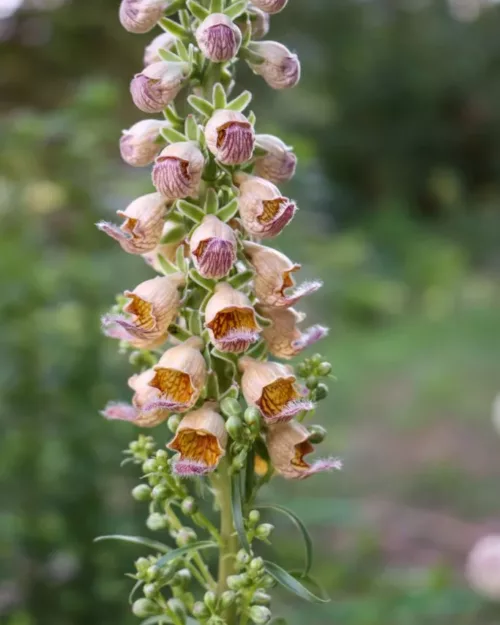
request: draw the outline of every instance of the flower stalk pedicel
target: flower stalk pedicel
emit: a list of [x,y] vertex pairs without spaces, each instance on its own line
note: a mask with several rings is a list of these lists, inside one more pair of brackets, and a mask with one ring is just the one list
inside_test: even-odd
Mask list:
[[[325,601],[280,566],[258,556],[258,541],[269,541],[273,528],[255,508],[257,493],[272,479],[303,479],[341,466],[337,459],[307,460],[327,432],[320,426],[303,424],[329,392],[323,379],[330,376],[331,366],[317,354],[293,366],[269,359],[290,360],[327,334],[327,329],[317,325],[301,331],[304,314],[292,308],[322,285],[317,280],[296,286],[292,276],[301,266],[263,242],[278,235],[292,220],[298,207],[277,188],[294,177],[297,161],[292,149],[276,136],[257,134],[255,116],[245,111],[252,97],[248,91],[233,93],[236,62],[242,58],[275,90],[296,86],[301,74],[298,57],[277,41],[256,41],[268,34],[270,17],[284,9],[288,0],[122,0],[119,19],[129,32],[148,33],[157,23],[162,29],[145,49],[145,68],[131,80],[131,97],[139,110],[159,117],[141,120],[124,132],[119,145],[123,161],[134,167],[152,166],[153,190],[117,212],[123,223],[99,222],[98,227],[119,243],[124,252],[142,256],[153,276],[117,297],[117,303],[102,319],[104,333],[117,340],[134,368],[128,382],[131,398],[109,402],[102,413],[105,418],[148,429],[149,435],[139,434],[126,451],[126,461],[139,465],[143,481],[131,491],[135,500],[148,503],[147,529],[163,533],[156,551],[150,540],[133,537],[151,552],[135,562],[132,611],[138,618],[178,625],[244,625],[269,623],[273,617],[269,590],[276,581],[299,596],[317,602]],[[195,498],[203,486],[195,481],[207,481],[220,521],[217,525]],[[152,428],[168,439],[166,447],[157,447]],[[218,549],[218,566],[208,566],[206,555]]]

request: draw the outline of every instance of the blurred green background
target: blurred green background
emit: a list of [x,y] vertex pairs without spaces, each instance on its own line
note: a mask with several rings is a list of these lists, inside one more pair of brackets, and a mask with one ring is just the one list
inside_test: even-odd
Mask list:
[[[325,607],[308,606],[277,590],[275,605],[294,624],[325,625],[499,625],[500,609],[469,591],[463,577],[464,558],[477,537],[499,529],[500,441],[491,424],[491,404],[500,387],[500,211],[500,7],[487,0],[290,0],[289,9],[272,20],[271,36],[298,50],[303,66],[303,82],[292,92],[272,93],[244,68],[239,83],[254,90],[259,131],[278,134],[295,146],[301,160],[298,176],[286,189],[303,209],[277,244],[303,265],[303,277],[323,277],[326,287],[305,304],[311,322],[328,323],[332,333],[319,349],[332,361],[337,379],[318,417],[330,430],[325,449],[345,458],[344,473],[292,485],[276,479],[264,497],[285,503],[301,514],[314,534],[317,549],[315,572],[334,600]],[[112,303],[115,293],[151,275],[140,259],[125,254],[93,225],[150,188],[148,173],[121,164],[116,146],[120,131],[141,118],[129,101],[128,80],[141,66],[142,50],[151,37],[123,33],[117,21],[117,0],[0,0],[0,351],[0,480],[0,622],[9,625],[79,625],[138,622],[128,613],[127,596],[132,583],[124,576],[142,549],[117,543],[92,544],[94,536],[111,532],[145,534],[145,510],[128,495],[138,476],[132,467],[120,469],[121,451],[137,431],[125,424],[104,422],[97,412],[111,398],[128,398],[124,383],[131,366],[116,354],[116,345],[99,334],[99,315]],[[287,567],[300,564],[300,545],[291,528],[276,518],[275,557]]]

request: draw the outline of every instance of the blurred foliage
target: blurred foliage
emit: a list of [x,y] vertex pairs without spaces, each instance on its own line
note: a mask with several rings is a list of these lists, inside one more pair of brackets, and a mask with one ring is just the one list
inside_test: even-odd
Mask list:
[[[491,7],[470,23],[453,20],[445,2],[415,1],[291,0],[288,9],[273,21],[272,36],[299,49],[305,77],[293,94],[270,94],[254,76],[241,76],[257,92],[255,106],[264,132],[279,133],[295,144],[301,160],[300,175],[289,188],[303,210],[278,245],[303,265],[304,277],[322,276],[326,287],[308,303],[311,319],[332,325],[332,339],[324,347],[339,379],[323,415],[332,415],[328,451],[347,457],[345,474],[300,485],[273,484],[271,495],[303,514],[315,533],[318,550],[316,570],[334,601],[328,607],[306,607],[279,596],[292,624],[307,618],[311,625],[333,622],[358,625],[496,625],[499,621],[498,608],[481,601],[465,588],[460,575],[464,554],[498,510],[495,490],[500,471],[488,420],[489,403],[497,390],[500,346],[498,268],[500,128],[500,84],[498,80],[500,9]],[[135,431],[124,424],[104,423],[97,413],[110,398],[126,398],[125,379],[131,369],[100,334],[98,319],[120,289],[133,286],[151,273],[137,258],[127,258],[94,229],[94,223],[150,187],[147,173],[124,167],[116,157],[119,131],[139,118],[126,93],[130,75],[141,65],[142,50],[149,37],[134,37],[119,29],[116,0],[87,0],[83,2],[31,2],[36,9],[19,12],[0,22],[3,53],[0,57],[0,214],[1,348],[0,385],[0,471],[3,507],[0,516],[0,622],[12,625],[85,625],[110,621],[134,623],[125,600],[131,585],[124,575],[139,550],[117,544],[92,546],[94,536],[111,532],[144,534],[142,512],[128,495],[137,477],[120,465],[120,453]],[[278,558],[299,562],[300,549],[290,528],[283,528]],[[388,519],[374,521],[365,504],[397,502]],[[448,527],[463,523],[453,544]]]

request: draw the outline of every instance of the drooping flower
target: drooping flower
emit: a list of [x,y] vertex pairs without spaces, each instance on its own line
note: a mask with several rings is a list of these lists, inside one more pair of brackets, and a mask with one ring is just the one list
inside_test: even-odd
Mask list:
[[241,32],[239,29],[228,16],[222,13],[212,13],[201,23],[196,31],[195,36],[199,47],[204,56],[213,62],[218,63],[230,61],[236,56],[240,47],[242,40]]
[[255,159],[254,170],[255,174],[276,184],[289,181],[294,175],[297,163],[297,159],[295,155],[288,146],[277,137],[270,135],[261,134],[256,136],[256,144],[268,153]]
[[186,64],[181,63],[160,61],[146,67],[139,73],[135,75],[131,82],[130,89],[134,104],[143,112],[152,114],[161,112],[167,106],[172,102],[182,88],[186,75]]
[[184,416],[178,427],[174,439],[166,446],[171,450],[179,452],[180,456],[173,462],[173,471],[181,476],[190,476],[203,475],[215,470],[220,460],[226,454],[227,436],[224,419],[217,411],[217,404],[206,402],[202,407]]
[[110,402],[105,408],[102,413],[105,418],[112,420],[121,420],[130,422],[140,427],[154,427],[162,423],[167,420],[170,414],[169,410],[162,407],[158,407],[154,409],[145,408],[160,397],[159,390],[152,388],[149,384],[155,375],[154,369],[148,369],[140,374],[132,376],[128,381],[129,386],[134,392],[132,404],[128,404],[120,402]]
[[277,42],[271,41],[253,42],[251,50],[263,58],[263,62],[256,64],[249,63],[254,73],[262,76],[266,82],[271,88],[280,90],[296,86],[300,79],[301,69],[299,60],[297,56],[289,51],[285,46]]
[[137,34],[142,34],[150,31],[156,24],[162,16],[169,3],[168,0],[122,0],[119,12],[119,18],[122,25],[127,31]]
[[125,291],[124,295],[130,300],[123,308],[124,314],[110,314],[103,317],[102,322],[105,334],[113,338],[127,341],[137,348],[146,348],[150,349],[160,345],[167,339],[169,326],[177,316],[180,303],[179,287],[183,286],[185,282],[185,276],[181,273],[161,277],[157,277],[141,283],[132,291]]
[[306,282],[294,289],[291,293],[287,294],[286,290],[295,286],[292,274],[300,270],[301,265],[293,262],[282,253],[274,249],[247,241],[243,243],[245,253],[256,272],[254,279],[255,292],[261,304],[276,307],[289,307],[293,305],[303,297],[317,291],[322,285],[321,281]]
[[200,183],[204,165],[204,157],[196,143],[189,141],[169,144],[159,155],[156,159],[152,174],[153,183],[159,193],[172,200],[198,196]]
[[336,458],[328,458],[316,460],[311,464],[306,461],[304,457],[314,451],[314,447],[309,440],[311,435],[305,427],[295,421],[284,423],[277,423],[269,427],[266,440],[271,462],[278,473],[288,479],[305,479],[316,473],[343,468],[340,460]]
[[242,391],[246,401],[251,406],[256,406],[260,411],[266,423],[275,423],[283,421],[288,421],[301,412],[314,409],[314,403],[304,398],[298,388],[292,368],[276,362],[262,362],[249,357],[242,357],[239,362],[240,369],[243,373],[241,383]]
[[191,236],[190,245],[191,257],[196,268],[203,277],[215,279],[219,279],[227,275],[236,261],[237,243],[236,236],[232,228],[220,220],[214,215],[206,215],[201,223],[194,231]]
[[176,39],[170,32],[164,32],[153,39],[149,45],[145,48],[144,55],[144,66],[146,67],[154,63],[162,61],[162,59],[159,53],[160,50],[170,50],[175,45]]
[[124,211],[118,210],[117,214],[124,219],[123,224],[119,227],[109,222],[103,221],[97,223],[98,228],[119,242],[123,250],[131,254],[143,254],[152,250],[157,246],[160,240],[164,223],[164,218],[168,208],[168,201],[158,193],[152,193],[136,199]]
[[169,126],[169,122],[158,120],[142,120],[123,132],[120,141],[120,152],[123,160],[128,164],[135,167],[143,167],[148,165],[153,162],[155,157],[161,149],[161,144],[159,140],[161,136],[160,131],[164,127]]
[[143,407],[145,411],[163,408],[178,413],[186,412],[195,404],[205,384],[207,371],[205,360],[200,352],[204,346],[203,341],[198,337],[193,336],[183,343],[165,351],[158,363],[154,367],[154,377],[149,381],[149,385],[159,391],[159,396]]
[[253,236],[261,238],[272,238],[278,235],[292,219],[297,209],[295,203],[280,194],[279,189],[270,182],[261,178],[244,174],[238,174],[234,179],[240,183],[239,208],[241,220],[246,231]]
[[184,244],[181,237],[173,243],[163,243],[162,240],[173,232],[179,230],[179,224],[175,221],[167,219],[163,226],[160,240],[154,249],[143,254],[142,256],[146,263],[159,273],[163,273],[163,269],[159,259],[160,256],[173,263],[175,262],[177,250],[179,246]]
[[323,338],[328,334],[328,329],[320,325],[315,325],[302,332],[296,325],[305,319],[305,314],[299,313],[293,309],[289,308],[284,308],[262,307],[259,311],[266,317],[272,321],[272,325],[263,329],[262,336],[265,340],[271,354],[277,358],[290,359]]
[[287,4],[289,0],[252,0],[253,4],[260,9],[265,12],[269,14],[275,14],[283,10]]
[[[255,40],[261,39],[268,34],[270,27],[270,17],[268,13],[266,13],[254,5],[250,3],[247,8],[249,20],[249,24],[251,31],[251,38]],[[248,27],[248,22],[239,23],[239,24],[243,34],[245,34]]]
[[206,124],[205,131],[205,135],[207,146],[212,153],[222,164],[229,165],[234,165],[241,164],[247,161],[252,157],[255,141],[255,136],[253,126],[242,113],[236,111],[226,110],[217,110]]
[[211,341],[219,351],[239,353],[245,351],[250,345],[258,340],[261,329],[256,320],[255,312],[248,297],[243,293],[234,289],[228,283],[220,283],[216,286],[214,294],[207,303],[205,314],[205,325],[209,332]]

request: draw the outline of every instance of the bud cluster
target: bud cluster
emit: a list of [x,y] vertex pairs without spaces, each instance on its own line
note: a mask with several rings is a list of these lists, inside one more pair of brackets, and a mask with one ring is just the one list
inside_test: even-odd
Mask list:
[[[268,623],[271,619],[269,590],[275,582],[262,559],[253,553],[253,541],[269,542],[274,526],[261,522],[257,509],[244,516],[245,507],[250,507],[259,488],[276,474],[289,479],[304,479],[318,472],[341,468],[338,460],[331,458],[309,462],[305,459],[327,435],[323,427],[302,425],[329,390],[321,380],[332,368],[317,355],[294,368],[269,357],[288,361],[328,334],[325,326],[300,327],[306,316],[293,307],[322,286],[318,280],[296,284],[293,276],[302,266],[262,242],[277,237],[294,218],[298,206],[279,189],[295,175],[297,160],[292,148],[275,136],[258,133],[255,115],[246,111],[252,97],[248,91],[233,95],[235,61],[242,59],[275,90],[293,88],[301,78],[299,58],[281,43],[262,39],[268,34],[270,17],[284,9],[288,0],[187,0],[121,0],[120,22],[131,33],[147,33],[157,25],[165,32],[155,37],[144,50],[144,68],[133,77],[129,91],[138,110],[158,118],[140,120],[122,134],[119,150],[124,161],[134,167],[152,166],[152,190],[117,212],[119,223],[99,221],[98,228],[117,242],[125,253],[141,256],[156,275],[125,291],[102,321],[104,334],[119,341],[136,371],[129,379],[130,402],[109,402],[102,415],[146,428],[161,426],[172,434],[165,449],[157,449],[153,437],[141,435],[126,451],[127,460],[141,465],[144,480],[132,489],[133,499],[148,504],[147,529],[168,534],[179,551],[164,563],[161,554],[137,560],[135,577],[145,596],[133,602],[133,613],[140,618],[165,616],[176,625],[184,625],[190,618],[209,625],[234,625],[238,622]],[[185,478],[209,478],[221,517],[220,532],[200,509]],[[220,550],[218,581],[214,579],[198,548],[207,533]],[[240,499],[242,525],[234,516],[235,483],[245,483]],[[203,601],[187,589],[192,581],[202,585]],[[184,117],[174,105],[175,99],[183,100]],[[236,532],[245,548],[237,552]],[[169,600],[160,590],[168,586]]]

